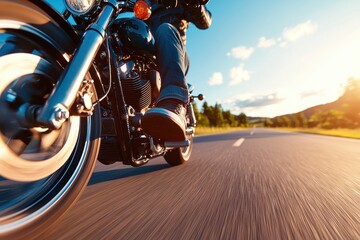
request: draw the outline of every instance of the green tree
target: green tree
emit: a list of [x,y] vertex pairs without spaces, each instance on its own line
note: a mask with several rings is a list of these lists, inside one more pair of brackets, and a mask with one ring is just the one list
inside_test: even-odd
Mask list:
[[344,104],[342,109],[341,109],[344,113],[344,122],[348,124],[345,125],[350,128],[356,128],[360,127],[360,79],[350,78],[347,83],[345,87],[343,96],[339,99],[346,103]]
[[209,108],[208,103],[205,101],[203,104],[202,109],[202,113],[206,115],[208,114]]
[[199,112],[196,102],[193,102],[193,108],[196,120],[197,119],[199,119],[202,114],[200,113],[202,112]]
[[205,101],[203,105],[202,110],[204,117],[206,117],[208,124],[205,126],[213,126],[214,122],[213,115],[213,107],[208,105],[209,104]]
[[344,116],[344,112],[334,109],[332,109],[328,111],[319,111],[313,114],[309,120],[311,127],[318,127],[326,129],[332,129],[342,127],[346,126],[345,125]]
[[233,127],[242,126],[246,127],[249,125],[248,118],[245,113],[242,113],[236,116],[237,115],[232,114],[230,110],[224,111],[222,108],[221,104],[216,103],[214,106],[209,106],[207,102],[204,102],[203,106],[202,107],[202,112],[199,112],[196,106],[196,110],[194,109],[198,121],[198,125],[201,126],[221,127],[226,126]]
[[326,127],[331,129],[336,128],[337,128],[343,127],[344,119],[344,113],[341,111],[333,109],[332,109],[327,112],[326,120],[327,120],[326,124],[327,123]]
[[197,120],[197,125],[200,126],[206,127],[210,126],[210,122],[206,115],[201,114],[199,118]]
[[214,126],[219,127],[223,126],[225,123],[223,115],[223,111],[221,105],[217,103],[216,103],[214,107],[213,117],[214,121]]
[[239,121],[240,126],[244,127],[248,127],[249,123],[247,115],[244,113],[240,113],[237,117],[238,123]]
[[284,116],[282,117],[283,127],[291,127],[291,121],[289,117],[288,116]]
[[282,127],[284,125],[284,121],[283,121],[282,117],[278,116],[274,118],[273,117],[273,121],[272,119],[273,123],[272,126],[275,127]]
[[309,125],[312,127],[320,127],[320,125],[326,121],[326,119],[325,114],[321,111],[317,111],[310,117],[309,121]]
[[209,121],[206,115],[205,115],[201,112],[199,112],[198,108],[196,103],[193,103],[193,105],[195,117],[197,121],[197,126],[203,126],[205,127],[210,125]]
[[235,127],[238,126],[238,122],[233,114],[228,110],[229,111],[225,111],[222,113],[223,115],[225,125],[227,125],[231,127]]
[[298,112],[300,113],[296,113],[294,116],[294,119],[295,117],[297,123],[297,127],[301,127],[306,128],[307,126],[307,120],[303,112]]
[[272,120],[268,118],[265,118],[263,119],[264,127],[271,127],[273,124]]
[[290,117],[291,123],[291,127],[296,128],[298,128],[300,125],[299,121],[296,117],[295,114],[291,114]]

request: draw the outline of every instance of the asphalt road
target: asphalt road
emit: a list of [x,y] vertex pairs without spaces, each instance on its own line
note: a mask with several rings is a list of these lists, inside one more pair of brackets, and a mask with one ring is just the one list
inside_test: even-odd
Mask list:
[[239,239],[360,239],[360,141],[348,139],[291,133],[258,129],[252,129],[228,134],[202,136],[196,138],[192,159],[186,164],[176,167],[169,167],[163,159],[159,158],[140,168],[133,168],[119,164],[107,166],[98,165],[85,192],[79,201],[46,237],[48,239]]

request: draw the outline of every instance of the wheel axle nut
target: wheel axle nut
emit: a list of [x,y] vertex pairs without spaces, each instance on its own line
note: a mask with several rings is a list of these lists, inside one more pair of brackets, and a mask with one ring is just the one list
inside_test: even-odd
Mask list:
[[58,121],[67,120],[65,119],[69,118],[70,115],[68,111],[67,110],[63,110],[59,108],[55,110],[55,119]]

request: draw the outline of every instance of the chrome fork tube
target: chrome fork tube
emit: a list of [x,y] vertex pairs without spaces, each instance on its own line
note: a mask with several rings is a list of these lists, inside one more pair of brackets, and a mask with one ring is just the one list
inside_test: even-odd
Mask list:
[[37,122],[48,127],[57,129],[61,127],[61,125],[69,116],[69,109],[76,99],[77,93],[99,49],[105,38],[105,32],[117,7],[112,4],[107,4],[99,16],[97,21],[88,28],[85,33],[78,48],[69,63],[60,77],[58,83],[42,108],[37,111],[36,118],[36,122]]

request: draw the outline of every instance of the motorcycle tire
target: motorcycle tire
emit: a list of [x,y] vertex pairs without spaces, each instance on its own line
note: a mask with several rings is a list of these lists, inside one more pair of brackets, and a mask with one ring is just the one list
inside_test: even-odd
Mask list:
[[[93,171],[100,145],[100,108],[96,107],[91,117],[82,117],[72,116],[62,126],[59,130],[25,127],[17,122],[17,114],[21,113],[21,106],[39,104],[43,104],[53,88],[59,75],[69,59],[72,36],[66,31],[45,11],[32,1],[18,0],[0,0],[0,239],[36,239],[47,230],[73,205],[85,189]],[[32,169],[27,175],[28,169],[22,169],[23,166],[43,164],[38,173]],[[97,100],[96,92],[93,88],[93,102]],[[58,161],[63,161],[61,165],[55,166]],[[17,174],[16,167],[22,170]]]
[[164,155],[164,157],[166,161],[169,165],[174,166],[180,165],[185,163],[190,159],[192,151],[193,143],[193,136],[190,136],[188,139],[190,143],[188,147],[183,147],[171,150]]

